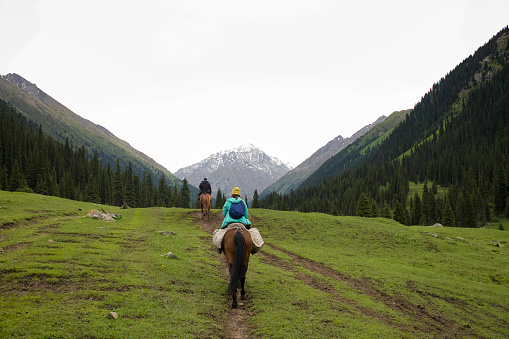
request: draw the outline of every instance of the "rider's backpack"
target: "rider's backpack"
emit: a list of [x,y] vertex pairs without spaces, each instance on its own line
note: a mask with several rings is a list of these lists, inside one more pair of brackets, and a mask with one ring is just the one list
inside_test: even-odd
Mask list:
[[243,216],[245,215],[245,206],[243,201],[241,199],[239,202],[231,203],[231,205],[229,211],[230,216],[234,219],[239,219]]

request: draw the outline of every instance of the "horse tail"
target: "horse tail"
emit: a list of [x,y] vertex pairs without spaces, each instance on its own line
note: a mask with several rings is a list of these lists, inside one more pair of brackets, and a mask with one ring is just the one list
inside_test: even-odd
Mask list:
[[233,264],[230,273],[229,295],[230,294],[236,293],[237,287],[241,277],[245,274],[245,242],[244,237],[242,233],[236,233],[234,237],[235,247],[235,251]]

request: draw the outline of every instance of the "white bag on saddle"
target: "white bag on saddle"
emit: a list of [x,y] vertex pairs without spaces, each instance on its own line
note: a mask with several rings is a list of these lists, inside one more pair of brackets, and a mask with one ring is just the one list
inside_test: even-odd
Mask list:
[[[230,223],[226,228],[222,229],[218,229],[214,230],[212,241],[217,248],[221,248],[224,236],[227,230],[234,228],[242,228],[247,230],[243,224],[239,223]],[[253,253],[258,253],[264,245],[264,242],[262,238],[260,233],[257,228],[251,228],[248,230],[251,235],[252,240],[253,244]]]

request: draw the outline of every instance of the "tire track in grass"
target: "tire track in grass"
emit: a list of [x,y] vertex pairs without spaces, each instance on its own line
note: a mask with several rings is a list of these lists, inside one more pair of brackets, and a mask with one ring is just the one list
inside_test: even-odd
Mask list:
[[[477,336],[466,328],[459,325],[455,322],[446,318],[428,313],[425,308],[418,305],[413,304],[401,297],[391,296],[375,288],[367,279],[363,280],[357,279],[339,272],[323,264],[300,256],[294,253],[271,244],[264,244],[273,249],[284,253],[292,259],[291,264],[276,256],[263,251],[259,253],[264,263],[292,272],[299,280],[312,287],[330,295],[338,301],[346,304],[356,309],[365,315],[376,319],[389,326],[399,330],[407,334],[412,334],[416,331],[430,334],[434,333],[436,338],[446,338],[458,336],[476,337]],[[298,270],[298,266],[302,267],[310,271],[343,283],[364,294],[369,296],[396,311],[411,319],[412,325],[407,325],[395,323],[392,317],[361,306],[353,300],[344,297],[332,286]]]

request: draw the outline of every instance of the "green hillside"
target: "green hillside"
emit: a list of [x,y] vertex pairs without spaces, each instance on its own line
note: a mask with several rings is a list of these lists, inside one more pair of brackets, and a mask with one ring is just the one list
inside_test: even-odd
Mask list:
[[[287,195],[272,194],[261,199],[261,205],[267,208],[327,213],[335,215],[359,215],[358,207],[362,196],[363,210],[360,215],[373,216],[390,216],[407,225],[431,225],[438,222],[449,226],[472,227],[483,226],[488,222],[509,217],[509,114],[509,30],[507,26],[436,83],[394,129],[376,141],[361,145],[354,143],[325,163],[296,190]],[[425,194],[424,201],[413,201],[413,196],[409,197],[410,183],[432,182],[447,190],[446,195]]]
[[[0,337],[67,338],[135,338],[142,337],[221,338],[239,335],[239,327],[245,323],[245,337],[270,338],[504,338],[509,336],[509,313],[506,308],[509,297],[509,273],[507,263],[508,231],[484,229],[410,227],[382,218],[337,217],[316,213],[281,212],[251,208],[251,218],[266,242],[263,251],[251,257],[246,279],[247,298],[238,310],[232,310],[226,292],[227,278],[223,273],[224,257],[213,250],[210,231],[220,225],[219,211],[214,209],[214,219],[210,224],[194,219],[199,213],[177,208],[153,208],[128,210],[40,195],[0,191]],[[90,210],[103,208],[122,215],[116,222],[106,222],[84,217]],[[163,255],[169,251],[177,255],[176,259],[166,259]],[[118,319],[107,318],[110,311],[117,313]],[[157,231],[172,231],[169,236]]]
[[167,178],[170,184],[182,185],[182,181],[173,175],[165,168],[146,155],[133,148],[126,142],[116,137],[106,129],[87,120],[76,114],[46,94],[41,95],[42,101],[35,98],[0,76],[0,98],[16,107],[22,115],[37,125],[41,125],[45,133],[63,143],[67,140],[75,147],[80,148],[84,146],[87,153],[90,157],[96,149],[100,160],[105,164],[109,164],[114,167],[118,158],[122,169],[126,169],[130,161],[135,173],[141,178],[144,172],[150,172],[154,178],[159,178],[163,173]]

